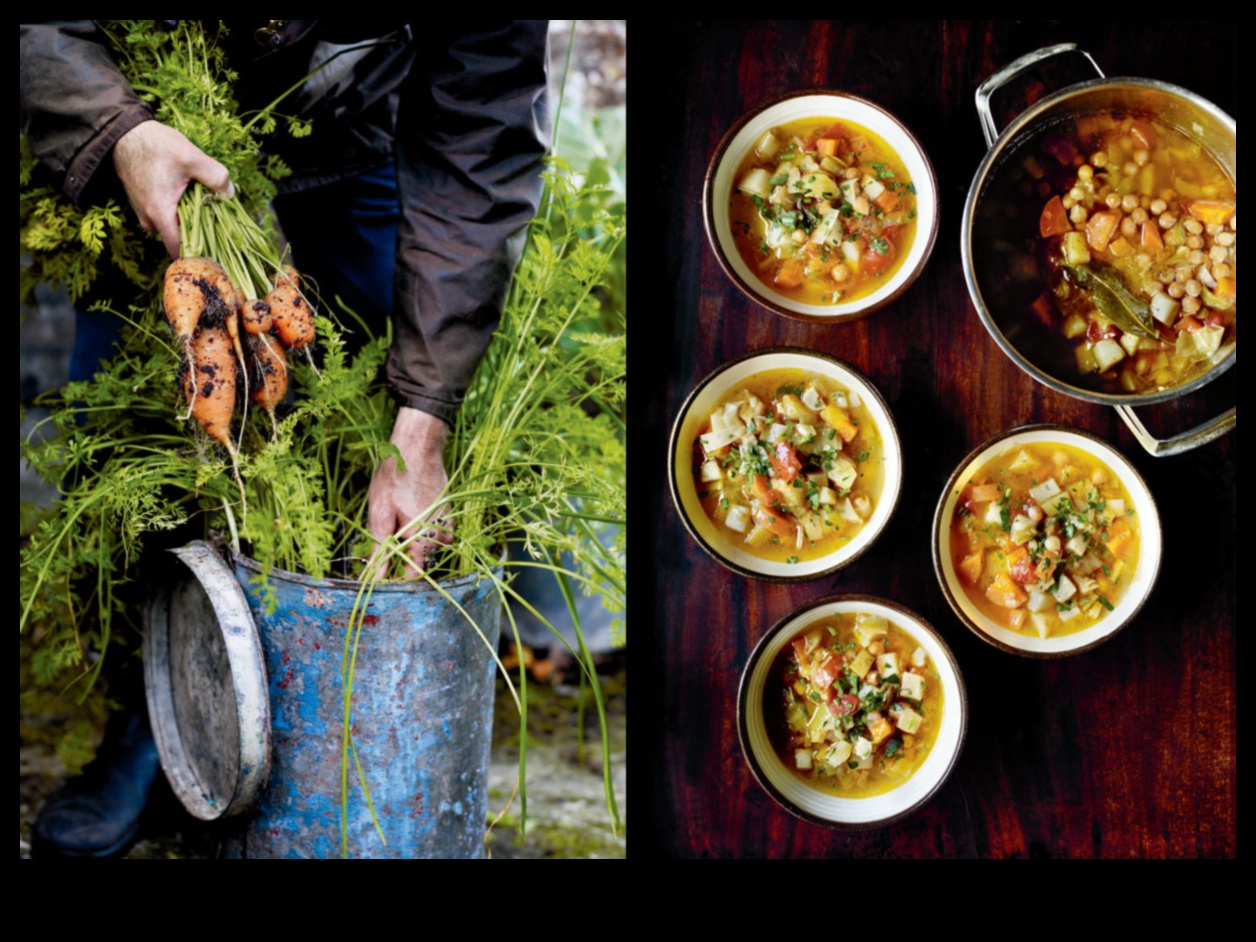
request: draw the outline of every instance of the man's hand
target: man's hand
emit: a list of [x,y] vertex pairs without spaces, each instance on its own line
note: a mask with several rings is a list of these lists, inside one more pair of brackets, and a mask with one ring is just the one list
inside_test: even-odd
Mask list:
[[196,180],[218,195],[231,198],[234,191],[227,169],[195,146],[180,132],[153,119],[137,125],[119,139],[113,149],[114,166],[142,227],[159,233],[170,256],[176,259],[180,256],[180,240],[177,207],[179,199],[190,182]]
[[[397,460],[392,456],[382,462],[373,476],[368,493],[368,525],[377,544],[395,533],[405,540],[416,532],[411,525],[439,500],[448,482],[443,456],[447,427],[441,419],[416,409],[403,406],[399,411],[390,441],[398,448],[406,466],[405,473],[398,470]],[[429,513],[424,521],[437,525],[423,529],[423,536],[409,545],[414,574],[425,568],[438,543],[452,543],[449,525],[442,520],[443,506]]]

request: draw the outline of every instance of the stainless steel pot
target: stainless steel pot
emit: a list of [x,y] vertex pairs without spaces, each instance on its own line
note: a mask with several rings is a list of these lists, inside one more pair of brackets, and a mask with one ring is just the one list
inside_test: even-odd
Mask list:
[[[1232,178],[1236,179],[1237,141],[1235,119],[1190,91],[1156,80],[1135,78],[1106,78],[1090,56],[1069,43],[1032,52],[988,78],[976,92],[976,104],[989,150],[970,186],[962,221],[961,246],[964,272],[971,298],[987,330],[1006,354],[1033,378],[1056,391],[1088,401],[1113,405],[1141,444],[1151,455],[1168,455],[1190,450],[1218,437],[1235,427],[1236,409],[1168,439],[1158,439],[1145,428],[1134,412],[1134,407],[1177,398],[1205,385],[1236,364],[1236,341],[1221,350],[1208,370],[1180,386],[1145,393],[1117,394],[1083,388],[1053,373],[1036,350],[1041,348],[1041,332],[1028,327],[1023,305],[1009,303],[1007,267],[992,261],[1002,245],[1024,240],[1023,229],[1011,230],[1007,201],[998,198],[1001,171],[1023,156],[1018,149],[1054,125],[1071,121],[1078,115],[1103,110],[1152,113],[1160,120],[1183,130],[1209,150]],[[1100,77],[1072,85],[1034,103],[999,133],[989,103],[994,93],[1011,80],[1051,58],[1067,53],[1085,56]]]

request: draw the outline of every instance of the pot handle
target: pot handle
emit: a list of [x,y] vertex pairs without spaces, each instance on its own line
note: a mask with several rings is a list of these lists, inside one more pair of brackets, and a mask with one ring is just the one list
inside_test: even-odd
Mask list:
[[988,146],[993,146],[999,135],[990,106],[990,99],[997,90],[1016,77],[1050,58],[1070,52],[1077,52],[1088,60],[1100,78],[1106,77],[1089,53],[1078,49],[1075,43],[1066,43],[1040,49],[1022,56],[992,75],[977,88],[976,95],[976,104],[984,135]]
[[1180,454],[1201,446],[1225,434],[1236,427],[1236,406],[1216,418],[1167,439],[1158,439],[1146,429],[1130,406],[1116,406],[1117,412],[1143,448],[1152,456],[1161,457]]

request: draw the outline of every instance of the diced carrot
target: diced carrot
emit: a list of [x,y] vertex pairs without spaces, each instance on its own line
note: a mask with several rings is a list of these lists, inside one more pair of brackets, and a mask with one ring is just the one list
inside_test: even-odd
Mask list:
[[1001,495],[999,484],[994,483],[988,483],[984,484],[976,484],[972,485],[970,495],[973,501],[980,503],[999,499]]
[[893,730],[891,725],[886,719],[882,718],[869,725],[869,738],[874,746],[878,745],[890,736]]
[[1236,300],[1236,279],[1232,277],[1226,277],[1218,279],[1216,291],[1218,296]]
[[1020,630],[1027,616],[1026,610],[1018,608],[1011,611],[1008,617],[1009,627],[1015,630]]
[[779,536],[792,537],[796,536],[796,527],[794,522],[778,511],[772,506],[773,502],[779,499],[779,495],[775,494],[766,476],[756,474],[754,484],[755,492],[761,503],[761,509],[767,520],[766,527]]
[[1000,573],[986,591],[987,598],[997,605],[1010,609],[1018,608],[1028,600],[1028,596],[1016,585],[1006,573]]
[[1187,333],[1192,332],[1201,328],[1203,324],[1199,319],[1192,315],[1186,315],[1178,320],[1174,326],[1179,333]]
[[1192,216],[1206,225],[1225,225],[1234,214],[1236,209],[1235,205],[1226,202],[1205,200],[1194,200],[1188,208]]
[[788,288],[795,288],[801,286],[805,279],[805,264],[799,259],[791,258],[784,261],[778,270],[774,280],[775,284],[779,287]]
[[887,187],[877,198],[875,201],[885,214],[889,214],[897,212],[901,208],[901,203],[896,193]]
[[1123,235],[1110,242],[1109,248],[1113,255],[1117,257],[1125,257],[1133,254],[1135,248]]
[[821,138],[816,141],[816,151],[822,156],[834,156],[837,149],[837,140],[830,138]]
[[850,419],[844,410],[833,404],[829,404],[822,410],[821,415],[824,420],[837,431],[843,442],[849,443],[858,435],[858,428]]
[[1163,239],[1161,235],[1159,227],[1154,220],[1148,220],[1142,225],[1140,235],[1140,240],[1142,247],[1155,250],[1163,248]]
[[976,584],[980,577],[984,567],[984,554],[980,550],[964,557],[959,566],[960,572],[970,584]]
[[1091,215],[1086,225],[1087,241],[1092,248],[1099,252],[1106,251],[1113,234],[1116,230],[1119,223],[1119,216],[1115,213],[1100,211]]
[[1038,581],[1034,563],[1028,550],[1024,547],[1017,547],[1006,556],[1008,574],[1013,582],[1023,585]]
[[1108,536],[1106,543],[1107,548],[1114,557],[1119,557],[1133,538],[1133,531],[1122,521],[1117,521],[1108,527],[1107,532]]
[[1065,234],[1072,229],[1067,212],[1063,207],[1061,198],[1057,195],[1047,202],[1040,217],[1040,235],[1044,238]]
[[1131,134],[1142,148],[1148,150],[1152,150],[1156,145],[1158,138],[1153,126],[1146,119],[1137,119],[1133,123],[1130,129]]

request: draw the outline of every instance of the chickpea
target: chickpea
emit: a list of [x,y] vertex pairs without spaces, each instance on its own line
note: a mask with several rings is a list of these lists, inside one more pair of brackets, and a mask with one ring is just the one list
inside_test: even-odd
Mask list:
[[1147,211],[1140,206],[1131,212],[1131,218],[1137,226],[1141,226],[1147,221],[1148,217]]
[[1163,269],[1157,273],[1156,277],[1162,284],[1169,285],[1173,280],[1173,272],[1169,269]]
[[1228,253],[1227,249],[1219,245],[1212,247],[1209,253],[1210,260],[1215,264],[1223,263],[1228,257]]
[[1127,216],[1122,220],[1120,227],[1121,233],[1127,238],[1134,238],[1137,233],[1137,227],[1131,217]]
[[1041,507],[1035,504],[1027,509],[1026,515],[1032,523],[1036,524],[1042,521],[1043,513]]
[[1138,197],[1132,194],[1127,194],[1122,198],[1121,207],[1126,213],[1131,213],[1139,207]]
[[1216,245],[1227,248],[1235,244],[1236,238],[1234,233],[1224,231],[1217,234],[1215,239]]
[[1189,234],[1194,235],[1198,235],[1203,232],[1203,226],[1197,219],[1189,218],[1184,223],[1184,227]]
[[1145,253],[1139,253],[1134,257],[1141,270],[1146,271],[1150,269],[1152,262],[1151,256]]
[[1187,238],[1186,243],[1187,247],[1194,250],[1201,249],[1204,243],[1202,238],[1196,235],[1192,235]]
[[1101,150],[1091,156],[1090,163],[1094,168],[1099,169],[1105,167],[1107,164],[1107,154]]
[[1066,211],[1072,209],[1078,202],[1069,195],[1065,195],[1061,200],[1061,204]]
[[796,229],[793,233],[791,238],[794,243],[800,245],[806,242],[808,238],[806,232],[800,229]]
[[1078,168],[1077,174],[1080,181],[1086,182],[1092,179],[1094,174],[1094,170],[1089,164],[1084,164]]
[[1160,192],[1160,198],[1167,203],[1172,204],[1177,199],[1177,195],[1176,191],[1170,188],[1166,188]]
[[1223,225],[1213,223],[1215,224],[1210,224],[1205,227],[1205,232],[1210,236],[1214,237],[1225,229]]
[[1190,315],[1198,313],[1202,306],[1202,302],[1197,297],[1188,297],[1182,300],[1182,310],[1185,314]]
[[1092,474],[1092,482],[1097,486],[1102,486],[1108,481],[1108,475],[1105,469],[1097,468]]
[[871,670],[864,678],[868,685],[874,687],[879,687],[880,675],[876,670]]
[[1186,281],[1190,279],[1190,273],[1188,269],[1184,268],[1179,268],[1175,270],[1175,281],[1180,285],[1184,285]]
[[1159,215],[1158,223],[1162,229],[1168,230],[1176,223],[1177,219],[1175,215],[1167,211]]
[[1044,550],[1049,554],[1059,554],[1061,547],[1061,542],[1058,536],[1053,534],[1047,537],[1044,543]]
[[1138,165],[1133,161],[1127,161],[1122,168],[1123,175],[1133,177],[1138,171]]
[[1121,205],[1121,198],[1119,194],[1114,193],[1110,193],[1106,196],[1104,201],[1109,208],[1115,210],[1119,209]]
[[1185,291],[1182,285],[1175,281],[1168,285],[1167,292],[1171,298],[1179,300],[1184,296]]
[[1148,208],[1151,214],[1155,216],[1158,216],[1164,213],[1168,207],[1166,201],[1162,199],[1154,199],[1150,204]]
[[1083,205],[1075,204],[1069,212],[1069,217],[1070,221],[1077,225],[1081,225],[1087,221],[1089,214]]
[[1067,198],[1072,200],[1074,203],[1079,202],[1084,198],[1085,194],[1084,190],[1079,186],[1075,186],[1067,193]]
[[1192,278],[1186,282],[1184,286],[1186,294],[1192,298],[1196,298],[1200,296],[1202,289],[1201,283],[1196,278]]
[[1237,214],[1232,215],[1229,223],[1230,229],[1236,233],[1236,222]]
[[853,167],[847,169],[842,173],[845,180],[855,180],[861,177],[860,169]]
[[1229,277],[1231,274],[1231,269],[1229,265],[1225,263],[1218,263],[1213,266],[1213,277],[1219,279]]
[[850,271],[845,263],[838,263],[832,270],[832,277],[838,284],[846,282],[850,276]]
[[878,641],[873,641],[868,646],[869,653],[875,657],[884,653],[884,646],[882,642]]
[[1196,267],[1204,263],[1206,256],[1200,249],[1190,251],[1189,260],[1191,266]]
[[1148,151],[1144,149],[1139,149],[1134,152],[1134,160],[1138,167],[1142,167],[1146,166],[1150,159],[1150,155]]

